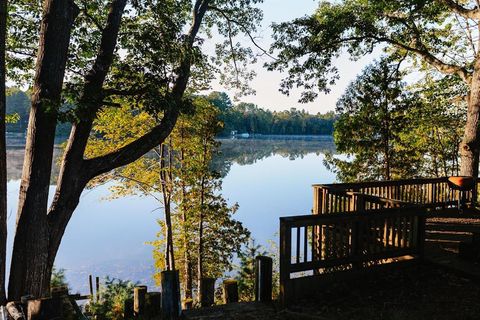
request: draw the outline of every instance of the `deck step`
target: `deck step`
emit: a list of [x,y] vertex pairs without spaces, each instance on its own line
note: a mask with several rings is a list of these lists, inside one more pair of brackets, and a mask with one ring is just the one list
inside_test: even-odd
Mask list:
[[443,223],[427,223],[426,226],[427,231],[431,230],[438,231],[464,232],[475,233],[480,233],[480,225],[459,224]]
[[426,235],[426,239],[429,240],[439,240],[446,241],[461,242],[463,241],[468,242],[472,241],[472,234],[467,232],[449,232],[435,231],[427,230]]

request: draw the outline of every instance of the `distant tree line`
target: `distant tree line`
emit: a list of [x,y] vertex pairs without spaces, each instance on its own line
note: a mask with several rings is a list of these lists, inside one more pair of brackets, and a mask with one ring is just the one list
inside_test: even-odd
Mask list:
[[[28,125],[30,108],[31,104],[30,95],[29,91],[25,92],[18,88],[8,88],[6,94],[6,111],[7,115],[15,115],[14,119],[16,120],[6,124],[6,131],[13,133],[21,133],[26,134],[27,129]],[[64,137],[69,135],[71,127],[71,123],[59,123],[56,131],[56,135]]]
[[264,109],[252,103],[243,103],[233,104],[227,94],[222,92],[213,92],[207,96],[210,102],[221,110],[221,119],[224,123],[224,129],[221,135],[228,135],[233,131],[237,131],[238,133],[284,135],[332,135],[335,120],[335,116],[334,112],[328,112],[325,114],[318,113],[314,115],[303,110],[292,109],[283,111],[272,111]]
[[[333,135],[334,123],[336,118],[334,112],[311,114],[304,110],[300,110],[293,108],[283,111],[272,111],[261,108],[255,104],[242,102],[234,105],[226,93],[220,92],[213,92],[208,95],[208,100],[214,105],[221,110],[221,119],[224,124],[224,128],[220,134],[222,136],[230,135],[232,131],[237,131],[238,133],[284,135]],[[7,114],[18,116],[16,122],[7,124],[7,132],[22,133],[26,133],[30,107],[30,94],[17,88],[9,88],[7,91]],[[60,123],[57,128],[57,136],[69,136],[71,126],[70,123]]]

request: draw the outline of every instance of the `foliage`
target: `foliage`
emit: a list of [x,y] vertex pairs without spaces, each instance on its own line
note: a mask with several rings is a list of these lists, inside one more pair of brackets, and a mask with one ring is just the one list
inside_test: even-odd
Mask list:
[[15,114],[7,114],[5,120],[6,123],[9,124],[17,123],[20,119],[20,115],[19,117],[18,113],[13,113]]
[[[197,274],[193,267],[198,259],[199,244],[203,242],[202,261],[205,276],[220,277],[224,271],[231,269],[231,262],[234,253],[238,251],[248,236],[248,232],[241,223],[232,218],[239,205],[229,206],[221,194],[221,179],[219,174],[211,169],[212,159],[219,145],[214,138],[223,125],[219,120],[219,110],[202,97],[192,97],[192,103],[195,113],[181,115],[176,127],[165,143],[169,153],[162,155],[158,148],[131,164],[107,173],[95,182],[100,183],[111,180],[117,181],[112,189],[112,197],[118,197],[128,194],[138,194],[152,196],[164,205],[161,195],[161,184],[164,183],[172,193],[172,211],[173,233],[177,269],[181,270],[181,280],[185,280],[185,270],[189,268],[193,278]],[[90,157],[101,154],[137,138],[155,124],[156,119],[146,112],[136,113],[125,107],[102,112],[96,121],[94,129],[96,138],[91,140],[87,151]],[[152,243],[155,247],[154,256],[157,268],[162,271],[165,267],[165,220],[159,220],[160,230],[157,240]],[[167,163],[164,169],[169,171],[173,179],[161,180],[160,169],[161,158]],[[202,235],[199,234],[199,223],[202,223]]]
[[410,157],[400,150],[400,136],[402,132],[408,130],[409,126],[405,116],[418,100],[414,94],[405,90],[406,84],[400,80],[402,76],[397,65],[390,63],[386,60],[382,60],[372,65],[367,67],[357,79],[349,85],[344,94],[338,101],[336,111],[340,115],[335,127],[334,139],[338,152],[354,158],[350,161],[331,157],[326,158],[327,165],[333,165],[340,181],[386,180],[411,177],[416,174],[416,159]]
[[[6,93],[7,95],[6,101],[7,113],[7,131],[10,132],[22,133],[26,133],[28,125],[30,108],[31,103],[29,93],[28,91],[23,91],[18,88],[8,88]],[[68,136],[68,135],[72,126],[68,123],[63,123],[59,122],[57,126],[56,135],[63,137]]]
[[60,287],[68,287],[68,282],[67,284],[65,273],[65,269],[62,268],[58,269],[55,267],[53,267],[52,275],[50,283],[51,288]]
[[106,319],[119,320],[123,319],[125,301],[128,299],[133,299],[133,293],[135,285],[133,282],[107,277],[104,284],[100,287],[100,301],[90,301],[88,308],[89,313],[100,319]]
[[337,111],[339,118],[335,126],[334,139],[338,152],[347,155],[347,159],[327,155],[325,164],[337,173],[337,178],[342,181],[382,180],[418,177],[444,176],[458,174],[459,168],[458,159],[459,153],[458,146],[461,140],[462,125],[465,118],[464,85],[454,77],[433,78],[429,76],[409,88],[402,81],[402,74],[396,65],[383,60],[366,68],[363,72],[348,88],[337,104]]
[[250,239],[247,246],[243,250],[239,252],[238,257],[240,260],[240,264],[238,268],[238,274],[235,279],[238,281],[239,299],[242,301],[253,301],[255,297],[255,258],[260,255],[265,255],[266,253],[264,249],[260,245],[256,245],[254,240]]
[[[341,53],[347,52],[353,60],[372,52],[375,47],[382,47],[396,58],[409,57],[414,65],[422,69],[436,68],[441,73],[456,75],[467,81],[472,70],[477,48],[473,44],[478,33],[474,30],[477,22],[459,11],[460,5],[454,5],[453,1],[437,0],[409,0],[403,1],[391,0],[379,1],[343,0],[341,1],[321,1],[315,13],[295,20],[273,25],[274,39],[272,50],[278,51],[278,60],[269,64],[269,68],[288,72],[288,76],[282,82],[282,91],[287,94],[294,86],[302,86],[305,90],[302,96],[302,101],[311,101],[317,97],[319,91],[328,92],[330,85],[334,84],[338,78],[338,70],[333,64]],[[465,8],[476,7],[477,3],[473,0],[461,1]]]
[[422,79],[413,85],[411,89],[416,91],[420,101],[406,115],[406,121],[410,124],[408,129],[401,133],[401,147],[400,152],[406,153],[410,159],[417,159],[418,167],[417,176],[434,177],[459,175],[459,146],[462,139],[463,128],[466,118],[466,94],[467,90],[465,84],[456,77],[448,76],[439,78],[428,74]]

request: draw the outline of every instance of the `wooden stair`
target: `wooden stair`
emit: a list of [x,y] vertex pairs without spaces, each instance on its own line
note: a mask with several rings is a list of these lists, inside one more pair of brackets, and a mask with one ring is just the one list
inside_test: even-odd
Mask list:
[[472,242],[474,234],[480,234],[480,219],[462,218],[429,218],[426,223],[426,241],[429,243],[435,243],[448,250],[458,252],[458,249],[460,242]]

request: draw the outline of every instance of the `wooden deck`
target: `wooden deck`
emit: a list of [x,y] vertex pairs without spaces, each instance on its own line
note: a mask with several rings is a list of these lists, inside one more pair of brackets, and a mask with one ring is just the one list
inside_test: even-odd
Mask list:
[[280,218],[280,267],[281,297],[285,304],[310,294],[318,288],[333,273],[335,277],[362,272],[366,270],[407,261],[424,260],[445,265],[458,265],[460,269],[467,270],[468,262],[462,263],[458,256],[459,248],[475,240],[480,242],[480,212],[475,206],[476,190],[461,192],[450,188],[446,178],[436,178],[360,183],[320,185],[313,185],[314,193],[313,215]]

